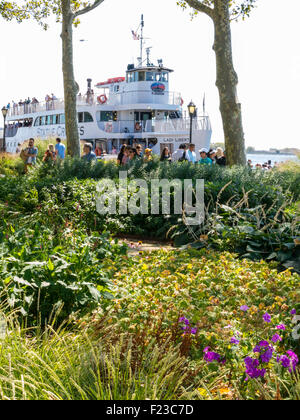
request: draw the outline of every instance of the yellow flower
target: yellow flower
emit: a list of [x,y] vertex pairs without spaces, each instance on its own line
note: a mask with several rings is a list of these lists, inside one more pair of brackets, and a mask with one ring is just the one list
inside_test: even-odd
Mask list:
[[230,393],[230,389],[228,388],[222,388],[218,389],[218,391],[221,395],[225,395]]
[[205,397],[209,396],[208,395],[207,391],[203,388],[199,388],[197,389],[201,396]]

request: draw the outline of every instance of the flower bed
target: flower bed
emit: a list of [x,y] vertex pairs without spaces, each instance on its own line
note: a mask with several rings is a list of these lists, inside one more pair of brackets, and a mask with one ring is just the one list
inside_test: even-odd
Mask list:
[[299,276],[288,271],[278,273],[274,267],[263,262],[255,263],[248,260],[237,260],[233,254],[188,250],[184,252],[156,252],[140,257],[125,259],[121,270],[116,269],[114,277],[114,301],[106,306],[104,312],[95,317],[95,324],[105,321],[121,331],[131,333],[142,347],[154,339],[161,343],[169,340],[170,346],[180,345],[181,354],[186,356],[195,369],[195,377],[204,384],[189,395],[196,398],[213,398],[219,396],[218,389],[229,389],[224,398],[292,398],[299,397],[299,373],[297,369],[298,364],[299,344],[293,319],[295,314],[300,311],[299,298]]

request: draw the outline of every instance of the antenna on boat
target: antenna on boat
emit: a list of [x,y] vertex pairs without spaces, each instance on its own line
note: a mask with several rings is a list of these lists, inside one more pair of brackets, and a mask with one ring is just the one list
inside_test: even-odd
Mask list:
[[152,64],[150,61],[150,49],[153,47],[148,47],[147,49],[146,47],[147,61],[147,66],[151,66]]
[[140,45],[140,65],[142,65],[143,61],[143,40],[144,42],[143,34],[144,22],[143,13],[141,16],[141,28]]

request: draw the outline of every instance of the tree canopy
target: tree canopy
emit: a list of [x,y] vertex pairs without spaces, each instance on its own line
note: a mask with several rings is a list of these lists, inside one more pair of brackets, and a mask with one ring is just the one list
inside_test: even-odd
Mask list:
[[[229,3],[231,20],[237,19],[241,17],[243,19],[249,15],[257,0],[220,0]],[[193,10],[193,15],[197,15],[200,12],[204,13],[213,18],[214,12],[214,7],[217,0],[180,0],[176,3],[186,9],[188,5],[195,10]]]

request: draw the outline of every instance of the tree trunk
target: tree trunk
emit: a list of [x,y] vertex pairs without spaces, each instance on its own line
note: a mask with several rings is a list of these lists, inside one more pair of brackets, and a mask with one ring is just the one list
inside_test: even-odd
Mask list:
[[73,157],[80,157],[80,141],[78,131],[76,101],[78,90],[78,86],[74,79],[73,58],[73,51],[72,34],[73,30],[72,26],[74,17],[71,10],[70,4],[70,0],[61,0],[62,14],[62,31],[61,35],[62,41],[62,64],[64,88],[65,123],[67,142],[67,153]]
[[242,122],[241,105],[238,101],[236,88],[238,83],[238,78],[233,66],[230,18],[228,0],[215,0],[214,14],[213,18],[215,31],[214,48],[216,59],[217,76],[216,85],[219,91],[220,103],[220,110],[222,118],[225,141],[227,163],[230,165],[246,165],[245,143]]

